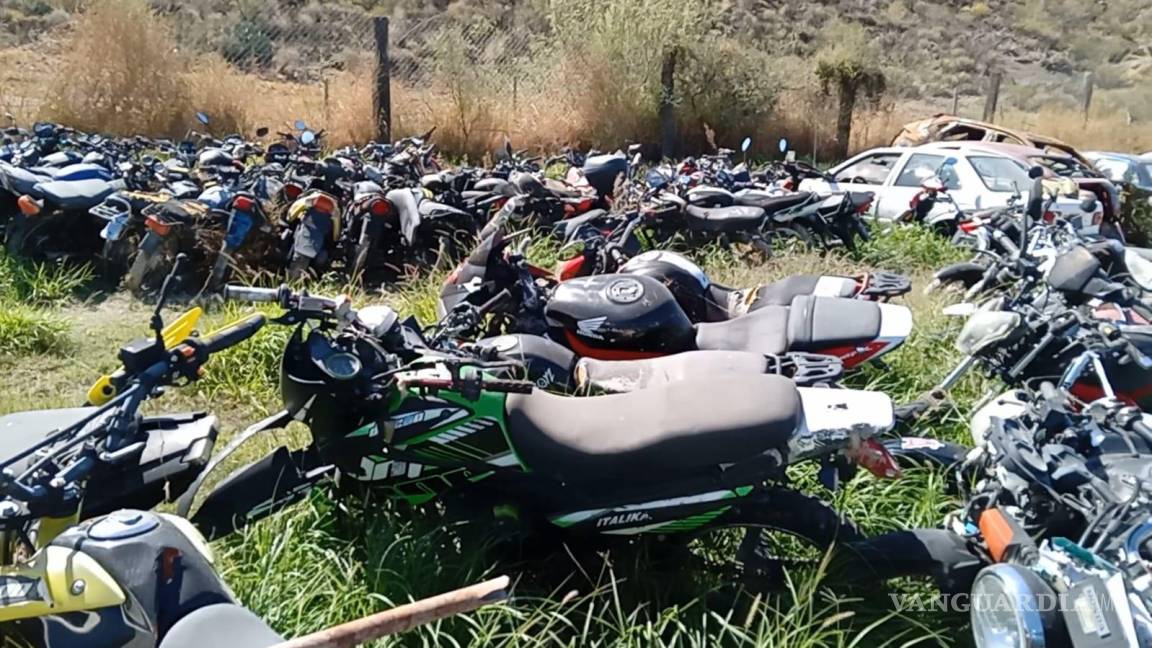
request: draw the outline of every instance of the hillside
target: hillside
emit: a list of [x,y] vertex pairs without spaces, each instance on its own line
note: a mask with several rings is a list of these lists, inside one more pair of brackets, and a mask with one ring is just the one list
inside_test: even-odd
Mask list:
[[[1105,120],[1089,130],[1107,133],[1152,122],[1152,5],[1142,0],[977,0],[819,0],[802,4],[777,0],[644,0],[598,3],[587,0],[343,0],[150,0],[150,6],[167,20],[181,53],[221,55],[239,72],[258,75],[268,81],[307,84],[306,94],[348,72],[362,83],[373,59],[372,15],[391,16],[393,78],[402,101],[415,92],[418,105],[396,119],[410,125],[449,122],[463,148],[471,151],[484,132],[521,133],[528,141],[645,138],[653,135],[661,50],[672,41],[692,44],[676,73],[686,114],[679,118],[695,134],[704,122],[757,132],[770,122],[775,130],[820,148],[835,117],[813,73],[813,58],[837,43],[838,26],[862,32],[867,57],[882,69],[887,80],[879,103],[868,105],[853,146],[886,140],[902,119],[950,109],[956,100],[961,113],[979,117],[989,71],[1003,72],[1000,120],[1083,142],[1083,120],[1074,119],[1083,102],[1085,72],[1094,74],[1093,116]],[[7,63],[3,80],[19,94],[20,71],[11,64],[55,51],[48,43],[67,32],[85,6],[84,0],[0,0],[0,66]],[[595,98],[556,103],[557,90],[580,87]],[[525,110],[548,117],[548,125],[526,124]],[[43,80],[33,75],[23,95],[36,92]],[[20,96],[23,105],[40,105],[37,97]],[[370,96],[370,88],[359,87],[356,96]],[[325,122],[332,109],[324,98]]]

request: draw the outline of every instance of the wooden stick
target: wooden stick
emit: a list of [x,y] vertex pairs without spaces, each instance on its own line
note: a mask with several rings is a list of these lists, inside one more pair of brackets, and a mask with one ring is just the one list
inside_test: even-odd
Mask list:
[[381,637],[406,631],[420,625],[455,615],[469,612],[489,604],[505,600],[510,580],[506,575],[485,582],[417,601],[314,633],[277,644],[270,648],[350,648]]

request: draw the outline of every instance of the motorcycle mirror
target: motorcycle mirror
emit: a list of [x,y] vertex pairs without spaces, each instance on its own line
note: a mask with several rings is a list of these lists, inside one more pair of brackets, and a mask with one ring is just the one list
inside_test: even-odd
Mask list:
[[313,144],[316,140],[316,135],[311,131],[306,130],[300,134],[299,139],[301,143],[306,146]]
[[267,135],[271,130],[267,127],[259,127],[255,132],[257,137],[263,137]]
[[750,148],[752,141],[750,137],[745,137],[741,143],[741,152],[746,153]]
[[1028,175],[1032,180],[1038,179],[1044,176],[1044,171],[1043,167],[1039,166],[1034,166],[1029,169]]
[[293,126],[296,130],[301,131],[308,130],[307,124],[302,120],[298,119],[294,121]]
[[953,166],[957,164],[957,159],[953,157],[948,157],[943,161],[942,166],[945,167]]
[[968,317],[977,311],[977,308],[975,304],[968,302],[964,302],[948,306],[942,309],[942,313],[947,316]]
[[781,138],[778,143],[778,148],[781,153],[787,152],[789,144],[787,138]]
[[201,124],[206,125],[210,124],[210,119],[208,115],[202,112],[196,112],[196,118]]

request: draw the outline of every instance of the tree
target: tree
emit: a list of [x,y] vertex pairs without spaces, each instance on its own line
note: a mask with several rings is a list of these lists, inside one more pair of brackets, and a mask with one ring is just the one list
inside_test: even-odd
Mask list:
[[863,97],[877,102],[886,89],[886,78],[880,65],[882,57],[864,28],[857,24],[833,22],[823,30],[824,47],[817,53],[815,73],[824,93],[831,94],[834,90],[838,98],[838,106],[836,136],[836,156],[841,159],[846,158],[850,140],[853,115],[859,99]]

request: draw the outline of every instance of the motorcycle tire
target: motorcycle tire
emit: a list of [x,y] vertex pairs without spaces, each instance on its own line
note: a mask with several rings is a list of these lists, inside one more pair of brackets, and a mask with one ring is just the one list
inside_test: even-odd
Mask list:
[[125,288],[138,298],[142,297],[146,291],[147,281],[152,274],[155,267],[163,259],[159,251],[151,252],[139,251],[124,278]]
[[113,287],[118,285],[130,266],[129,262],[131,253],[135,247],[129,241],[105,240],[102,249],[100,257],[100,276],[106,284]]
[[793,223],[777,229],[774,233],[776,238],[782,238],[785,240],[792,240],[797,242],[801,248],[810,250],[817,248],[816,237],[812,230],[806,225],[799,223]]
[[362,280],[367,267],[372,245],[370,241],[361,242],[357,247],[351,270],[351,277],[355,280]]
[[288,266],[288,277],[290,281],[297,281],[307,276],[309,272],[311,264],[311,259],[302,256],[294,255],[291,259]]
[[27,227],[27,218],[22,214],[15,214],[7,224],[5,231],[5,248],[9,256],[15,257],[19,255],[23,247],[24,238]]

